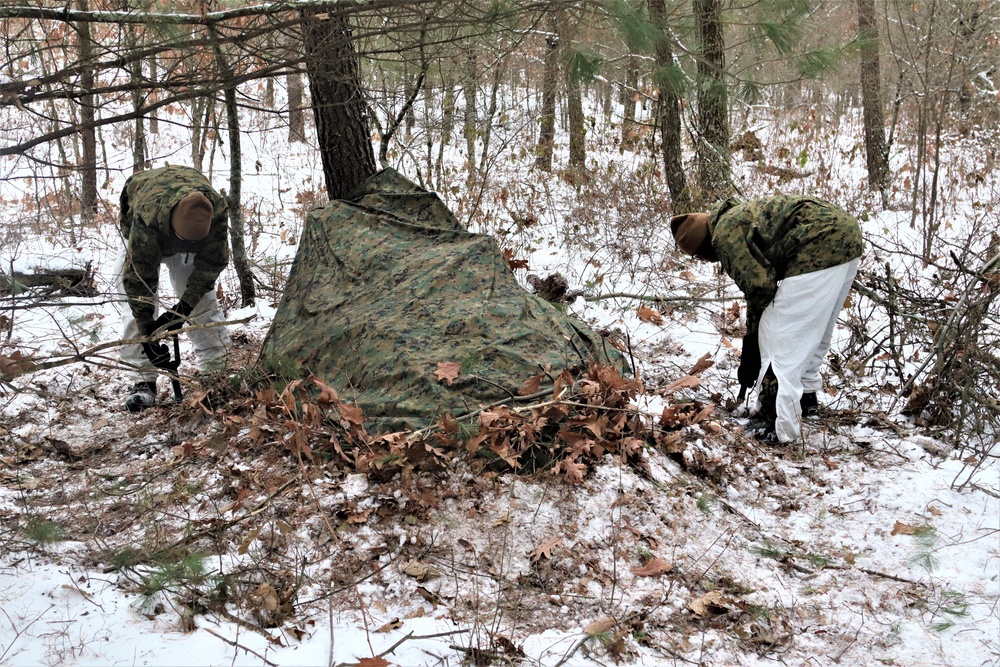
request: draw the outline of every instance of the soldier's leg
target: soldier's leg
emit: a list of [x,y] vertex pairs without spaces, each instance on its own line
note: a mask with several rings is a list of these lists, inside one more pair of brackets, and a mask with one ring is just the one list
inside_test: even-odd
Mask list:
[[831,274],[831,280],[840,280],[841,288],[832,304],[830,315],[825,327],[823,336],[816,347],[802,378],[802,382],[805,392],[815,392],[822,389],[822,380],[820,376],[820,369],[831,346],[833,334],[839,315],[850,291],[858,269],[859,258],[847,263],[828,270]]
[[765,311],[761,319],[760,336],[763,357],[770,359],[778,384],[776,403],[776,432],[780,441],[785,442],[797,439],[801,433],[801,399],[803,392],[803,380],[806,372],[815,362],[818,349],[830,328],[830,314],[842,293],[848,264],[788,278],[781,282],[773,302]]
[[[201,371],[216,371],[223,370],[226,352],[230,345],[230,338],[226,326],[214,326],[203,328],[194,328],[186,331],[194,349],[196,366]],[[192,325],[208,325],[224,322],[225,318],[217,298],[215,290],[209,290],[195,306],[188,319]],[[193,255],[178,254],[168,258],[165,262],[168,268],[172,286],[179,298],[184,292],[188,280],[194,269]]]
[[[123,249],[116,262],[114,270],[114,282],[119,300],[122,317],[120,335],[122,340],[139,338],[141,334],[129,306],[123,283],[124,269],[128,253]],[[148,382],[155,383],[158,373],[143,352],[140,344],[131,344],[120,347],[119,357],[123,365],[130,368],[129,375],[133,383]]]

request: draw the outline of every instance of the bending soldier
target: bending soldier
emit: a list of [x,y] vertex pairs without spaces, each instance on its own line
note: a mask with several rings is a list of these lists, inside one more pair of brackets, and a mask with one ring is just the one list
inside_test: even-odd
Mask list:
[[[116,265],[116,282],[119,293],[128,306],[123,309],[122,339],[149,337],[156,331],[178,329],[187,321],[196,324],[210,324],[225,321],[214,290],[216,280],[229,262],[227,203],[213,188],[207,178],[195,169],[181,166],[167,166],[135,174],[127,180],[120,199],[120,227],[126,246]],[[168,347],[161,341],[122,346],[120,359],[133,369],[134,383],[125,402],[126,409],[135,412],[155,405],[157,370],[170,360]],[[221,370],[229,338],[224,326],[191,329],[187,332],[194,349],[197,368],[201,371]],[[158,305],[157,292],[161,265],[165,265],[178,300],[169,309]]]
[[680,250],[706,261],[718,261],[744,294],[747,304],[747,329],[738,376],[744,388],[759,385],[758,399],[760,406],[755,419],[763,439],[787,442],[801,437],[800,418],[817,411],[816,393],[823,385],[818,371],[829,349],[836,321],[856,275],[863,244],[860,227],[855,219],[838,206],[815,198],[800,196],[778,196],[742,203],[732,198],[715,204],[709,211],[672,216],[671,230]]

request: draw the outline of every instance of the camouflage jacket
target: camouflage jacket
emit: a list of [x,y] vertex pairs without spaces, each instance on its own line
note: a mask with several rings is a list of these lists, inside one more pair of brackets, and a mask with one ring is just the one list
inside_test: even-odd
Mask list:
[[[160,265],[164,258],[181,253],[190,255],[185,261],[193,261],[194,267],[181,300],[194,307],[203,295],[214,288],[216,280],[229,262],[227,202],[213,189],[207,178],[195,169],[181,166],[167,166],[131,175],[120,196],[120,229],[127,247],[127,257],[123,279],[128,301],[141,332],[146,332],[153,321]],[[211,231],[203,241],[192,242],[179,239],[170,228],[170,215],[173,208],[183,197],[195,190],[200,190],[213,202],[214,210]]]
[[743,292],[747,302],[747,326],[750,331],[756,330],[761,314],[774,298],[779,281],[785,278],[834,267],[860,257],[863,245],[861,230],[856,220],[840,207],[816,198],[800,196],[776,196],[744,203],[732,198],[717,203],[710,211],[709,228],[713,247],[725,271]]

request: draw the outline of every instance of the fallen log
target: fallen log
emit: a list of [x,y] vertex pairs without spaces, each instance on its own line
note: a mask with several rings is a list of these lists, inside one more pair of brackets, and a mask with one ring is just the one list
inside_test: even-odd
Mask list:
[[92,269],[92,263],[88,262],[84,268],[51,269],[37,269],[32,273],[28,273],[15,271],[10,274],[0,273],[0,295],[12,295],[36,288],[45,288],[42,293],[51,294],[82,296],[96,296],[98,292]]

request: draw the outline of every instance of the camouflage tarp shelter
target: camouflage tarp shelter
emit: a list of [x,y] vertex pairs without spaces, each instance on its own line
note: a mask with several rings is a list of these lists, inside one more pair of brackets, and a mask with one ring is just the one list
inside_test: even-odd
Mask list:
[[[510,401],[527,379],[550,365],[553,377],[563,368],[585,367],[591,359],[625,368],[621,355],[580,321],[521,287],[492,237],[468,232],[435,194],[425,191],[390,168],[366,180],[350,197],[310,210],[284,294],[262,349],[262,357],[289,358],[339,392],[341,399],[353,402],[363,410],[369,432],[423,428],[445,412],[458,417],[489,403]],[[463,373],[448,386],[435,375],[441,362],[461,362]]]

